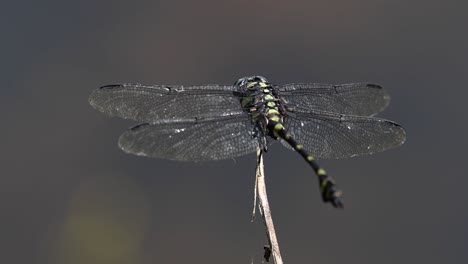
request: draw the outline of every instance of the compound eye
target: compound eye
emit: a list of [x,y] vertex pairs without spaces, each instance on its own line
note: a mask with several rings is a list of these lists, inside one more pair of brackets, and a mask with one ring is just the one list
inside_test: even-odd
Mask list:
[[240,86],[244,85],[245,81],[245,78],[241,78],[235,82],[234,85],[236,86]]

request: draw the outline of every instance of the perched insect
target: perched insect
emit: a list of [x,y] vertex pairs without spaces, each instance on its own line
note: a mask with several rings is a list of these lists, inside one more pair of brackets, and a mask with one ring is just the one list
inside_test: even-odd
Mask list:
[[389,104],[389,96],[381,86],[373,84],[356,83],[339,85],[321,84],[289,84],[277,86],[269,83],[264,77],[258,76],[240,78],[234,85],[206,85],[194,86],[121,84],[104,86],[92,92],[88,100],[94,108],[109,115],[134,120],[143,123],[129,129],[120,136],[119,145],[122,150],[136,155],[184,161],[200,161],[228,159],[255,152],[258,146],[266,151],[268,144],[278,139],[288,148],[300,154],[313,169],[318,177],[321,194],[324,202],[329,202],[336,207],[342,207],[341,192],[336,189],[334,180],[319,165],[314,158],[342,158],[378,152],[401,145],[405,140],[405,131],[401,126],[393,122],[372,116],[384,109]]

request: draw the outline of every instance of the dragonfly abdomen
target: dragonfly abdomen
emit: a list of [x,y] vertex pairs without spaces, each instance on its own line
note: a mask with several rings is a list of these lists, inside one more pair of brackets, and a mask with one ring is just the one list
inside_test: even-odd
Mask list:
[[342,208],[343,204],[341,200],[341,191],[337,190],[335,182],[327,173],[316,161],[314,157],[304,150],[303,146],[296,141],[290,133],[288,133],[286,129],[281,122],[270,119],[269,118],[267,128],[270,134],[268,134],[274,138],[280,138],[288,143],[294,150],[300,154],[313,169],[315,173],[319,179],[319,186],[323,201],[332,203],[334,207]]

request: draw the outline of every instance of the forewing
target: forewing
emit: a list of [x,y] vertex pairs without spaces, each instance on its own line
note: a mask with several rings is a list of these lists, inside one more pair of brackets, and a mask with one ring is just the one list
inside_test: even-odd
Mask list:
[[283,100],[285,105],[290,108],[301,108],[301,111],[324,111],[351,115],[370,116],[374,115],[384,110],[389,103],[390,97],[386,91],[380,86],[375,84],[357,83],[334,85],[328,84],[307,83],[303,84],[289,84],[278,87],[278,93]]
[[303,145],[303,148],[317,158],[346,158],[366,154],[370,154],[399,146],[405,141],[406,134],[403,128],[399,125],[391,121],[379,118],[358,116],[342,115],[329,112],[320,112],[302,113],[299,112],[295,113],[289,113],[285,119],[285,126],[288,131],[296,141]]
[[109,115],[143,122],[154,123],[161,119],[182,118],[186,118],[229,115],[235,112],[242,112],[239,100],[235,94],[238,88],[234,86],[213,85],[193,86],[176,86],[154,85],[149,86],[137,84],[121,84],[104,86],[94,91],[89,97],[90,104],[96,109]]
[[122,134],[119,139],[119,145],[121,149],[128,153],[143,156],[183,161],[197,161],[218,160],[232,158],[244,155],[255,151],[259,141],[253,138],[253,126],[247,114],[243,114],[235,117],[227,117],[219,119],[205,120],[168,120],[153,124],[144,123],[131,128]]

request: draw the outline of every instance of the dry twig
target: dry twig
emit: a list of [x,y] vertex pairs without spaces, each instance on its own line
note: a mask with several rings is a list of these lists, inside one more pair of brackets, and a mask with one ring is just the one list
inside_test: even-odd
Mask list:
[[277,239],[274,227],[270,208],[267,196],[264,176],[263,153],[262,149],[259,147],[257,150],[257,163],[256,170],[255,193],[254,206],[252,218],[252,222],[255,217],[255,209],[257,202],[257,196],[258,200],[259,211],[262,217],[264,223],[266,227],[267,236],[268,236],[269,245],[264,247],[265,251],[264,258],[268,263],[270,256],[273,256],[274,264],[283,264]]

